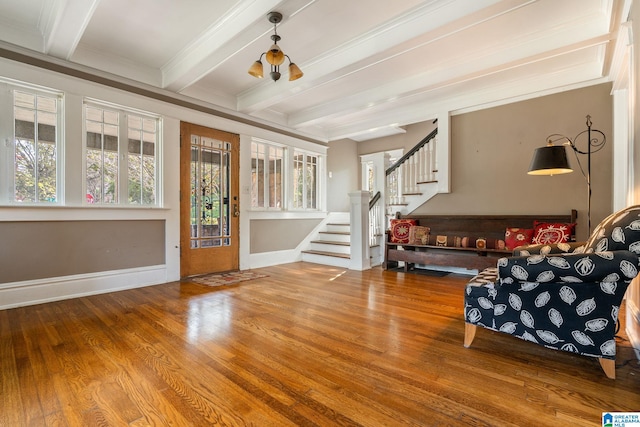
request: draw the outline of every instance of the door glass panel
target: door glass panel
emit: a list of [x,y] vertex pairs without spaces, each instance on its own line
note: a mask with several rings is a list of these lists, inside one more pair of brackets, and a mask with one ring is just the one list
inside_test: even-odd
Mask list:
[[230,210],[229,200],[230,144],[219,140],[191,135],[191,153],[190,182],[191,188],[190,201],[191,249],[227,246],[231,245],[231,238],[228,227]]

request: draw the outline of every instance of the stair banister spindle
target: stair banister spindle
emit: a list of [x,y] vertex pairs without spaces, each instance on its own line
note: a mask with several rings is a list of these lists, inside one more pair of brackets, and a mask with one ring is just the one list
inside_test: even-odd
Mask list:
[[411,183],[413,187],[413,192],[416,193],[419,191],[418,188],[418,182],[420,179],[420,157],[417,153],[413,155],[413,178],[411,179]]
[[428,174],[429,168],[429,149],[428,144],[423,148],[423,152],[424,172],[423,181],[428,181],[429,179],[429,172]]
[[417,183],[420,182],[421,172],[422,168],[421,155],[421,150],[418,150],[414,156],[416,159],[416,171],[415,175],[416,181],[416,189],[418,188]]
[[398,195],[399,202],[400,204],[401,199],[404,194],[408,192],[407,185],[407,178],[408,174],[407,172],[408,166],[408,162],[405,161],[401,166],[400,169],[400,176],[402,184]]
[[434,136],[433,140],[433,144],[431,144],[430,143],[432,152],[431,153],[431,180],[436,180],[436,175],[438,168],[436,151],[437,149],[437,136]]
[[425,173],[427,169],[425,167],[425,161],[424,163],[425,158],[424,156],[425,150],[423,146],[418,153],[418,163],[420,168],[420,172],[418,175],[418,179],[421,183],[425,181]]
[[409,158],[409,191],[410,193],[414,193],[416,192],[415,187],[416,189],[416,156],[415,154]]

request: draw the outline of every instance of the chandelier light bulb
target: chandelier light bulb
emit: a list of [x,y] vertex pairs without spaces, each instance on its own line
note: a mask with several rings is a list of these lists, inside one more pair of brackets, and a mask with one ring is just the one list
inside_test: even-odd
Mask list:
[[277,44],[274,44],[266,54],[266,59],[270,64],[275,65],[281,65],[285,59],[285,55],[282,51]]
[[282,18],[282,14],[274,11],[269,13],[267,17],[270,23],[274,24],[274,33],[270,36],[274,43],[269,49],[261,54],[259,59],[252,64],[248,71],[251,76],[258,78],[263,78],[264,74],[263,65],[261,61],[263,55],[270,66],[270,76],[273,81],[277,81],[281,78],[280,67],[284,62],[286,57],[289,61],[288,69],[289,73],[289,81],[293,81],[302,77],[303,73],[300,69],[280,48],[277,43],[281,38],[277,33],[277,24],[281,22]]

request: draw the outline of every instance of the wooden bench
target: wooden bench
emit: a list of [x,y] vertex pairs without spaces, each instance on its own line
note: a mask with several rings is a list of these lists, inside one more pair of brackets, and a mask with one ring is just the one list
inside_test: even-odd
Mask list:
[[[530,229],[534,228],[534,221],[560,223],[575,223],[577,218],[577,211],[572,209],[570,214],[564,215],[411,215],[403,216],[397,215],[397,219],[417,219],[418,225],[430,227],[430,235],[459,236],[471,236],[476,238],[495,239],[504,239],[506,229],[510,227],[526,228]],[[495,267],[498,259],[512,254],[511,250],[505,250],[469,247],[448,247],[428,245],[414,245],[393,243],[389,242],[389,233],[387,230],[385,246],[384,269],[397,268],[400,262],[404,262],[405,271],[414,268],[415,264],[462,268],[473,270],[482,270],[488,267]],[[571,240],[576,240],[574,235]]]

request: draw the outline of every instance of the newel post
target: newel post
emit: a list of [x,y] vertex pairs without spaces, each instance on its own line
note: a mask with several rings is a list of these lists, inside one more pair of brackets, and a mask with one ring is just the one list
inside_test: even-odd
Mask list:
[[351,258],[349,268],[353,270],[366,270],[371,268],[370,256],[369,233],[369,205],[370,193],[367,191],[358,191],[349,194],[350,198],[350,224],[351,238],[350,242],[351,248]]

